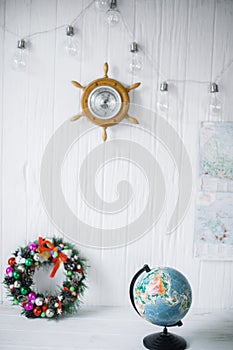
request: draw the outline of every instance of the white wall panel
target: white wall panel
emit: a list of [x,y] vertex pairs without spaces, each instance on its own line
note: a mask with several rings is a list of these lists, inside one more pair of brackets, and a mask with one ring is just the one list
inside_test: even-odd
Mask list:
[[[69,236],[69,232],[60,232],[47,216],[40,193],[40,169],[45,147],[56,130],[81,109],[80,101],[81,91],[71,84],[71,80],[76,80],[85,85],[92,80],[103,76],[103,65],[106,60],[109,64],[109,76],[128,84],[138,81],[142,82],[141,88],[130,92],[131,102],[156,111],[159,85],[165,79],[169,84],[169,113],[165,117],[182,139],[190,156],[193,172],[193,193],[187,214],[183,222],[173,234],[167,236],[166,229],[177,192],[177,171],[169,162],[163,165],[168,184],[167,202],[161,220],[141,238],[126,246],[112,249],[99,249],[80,246],[81,251],[90,259],[89,288],[85,298],[88,304],[122,305],[128,303],[128,287],[131,277],[143,264],[158,265],[169,265],[182,270],[192,284],[195,307],[232,307],[232,262],[199,261],[193,257],[195,198],[198,162],[199,121],[208,119],[206,112],[208,101],[208,82],[217,79],[224,104],[223,120],[232,120],[233,68],[233,1],[189,0],[118,0],[123,19],[116,28],[108,28],[104,13],[98,13],[93,4],[86,10],[91,1],[72,0],[28,1],[0,0],[0,100],[1,146],[0,150],[1,174],[0,178],[1,188],[1,278],[10,253],[18,246],[36,238],[40,234]],[[91,214],[80,199],[78,178],[74,176],[78,171],[82,161],[93,146],[101,144],[101,129],[97,127],[80,138],[70,150],[69,156],[64,164],[62,180],[67,201],[73,204],[77,213],[82,211],[93,225],[106,225],[107,219],[97,213]],[[141,121],[137,130],[126,124],[108,130],[109,140],[127,138],[133,142],[140,138],[149,152],[156,154],[158,159],[162,150],[161,145],[139,128],[149,126],[147,117],[134,115]],[[23,73],[13,71],[10,64],[11,58],[16,48],[17,40],[29,36],[28,70]],[[129,163],[121,173],[119,162],[111,162],[110,170],[104,167],[102,174],[105,183],[99,187],[103,199],[112,192],[110,175],[121,178],[126,170],[131,178],[136,170]],[[78,57],[69,57],[64,49],[65,25],[72,23],[79,13],[83,13],[74,24],[78,48]],[[135,39],[143,52],[143,70],[135,75],[129,71],[129,44]],[[141,183],[135,174],[135,196]],[[136,212],[140,211],[144,198],[138,198]],[[152,134],[156,132],[157,123],[155,119],[151,127]],[[88,121],[83,118],[76,123],[88,126]],[[86,173],[91,172],[91,164],[86,163]],[[78,226],[77,237],[70,237],[78,246]],[[0,300],[5,300],[2,288]],[[130,210],[126,219],[130,222]],[[105,150],[109,147],[106,141]]]
[[[7,261],[7,251],[14,251],[15,243],[20,245],[23,240],[27,239],[27,185],[26,176],[28,143],[27,142],[28,124],[27,113],[28,97],[27,93],[28,89],[28,79],[27,75],[21,74],[16,75],[11,66],[11,60],[14,53],[16,51],[17,43],[14,36],[11,33],[5,32],[5,40],[1,43],[5,45],[2,49],[4,53],[4,82],[2,120],[2,145],[3,149],[2,156],[2,229],[3,235],[1,244],[3,251],[2,260]],[[6,27],[10,27],[12,32],[18,32],[20,37],[29,31],[30,15],[29,1],[22,2],[20,12],[16,1],[7,1],[5,4],[4,19]]]
[[[1,116],[0,120],[1,126],[1,141],[0,145],[1,157],[1,168],[0,177],[1,189],[0,189],[1,197],[1,199],[3,195],[2,188],[2,183],[3,169],[2,158],[3,146],[2,141],[3,143],[3,137],[2,133],[3,129],[3,113],[4,107],[3,103],[4,99],[3,92],[4,94],[4,52],[2,49],[0,57],[0,77],[1,81],[0,88],[0,94]],[[5,34],[3,29],[5,20],[4,16],[5,12],[5,3],[1,1],[0,6],[0,22],[3,26],[0,30],[0,37],[1,47],[4,48]],[[1,245],[1,255],[3,258],[3,254],[4,250],[2,242],[3,242],[2,227],[2,199],[0,202],[0,207],[1,215],[0,213],[1,227],[0,233]],[[0,277],[2,280],[2,271],[4,268],[4,263],[5,262],[1,261],[0,266],[1,271],[0,273]],[[4,299],[3,298],[2,293],[2,288],[0,291],[0,300]]]

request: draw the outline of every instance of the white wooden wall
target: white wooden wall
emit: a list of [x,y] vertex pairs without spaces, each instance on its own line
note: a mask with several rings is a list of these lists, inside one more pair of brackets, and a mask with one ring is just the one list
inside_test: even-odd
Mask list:
[[[223,120],[233,120],[233,0],[119,0],[118,5],[124,19],[118,27],[108,29],[103,14],[97,12],[94,5],[84,12],[75,25],[79,47],[78,59],[68,57],[64,49],[65,29],[51,30],[71,22],[91,1],[69,0],[0,0],[0,118],[1,127],[0,160],[1,164],[0,183],[1,198],[0,205],[1,220],[0,247],[1,281],[9,255],[18,247],[35,238],[41,233],[62,235],[52,223],[46,214],[40,194],[39,179],[41,161],[47,143],[58,127],[80,110],[79,98],[81,93],[70,84],[71,79],[85,84],[103,74],[103,63],[107,60],[110,66],[110,76],[127,84],[137,81],[142,81],[142,87],[131,94],[133,102],[155,111],[160,81],[169,80],[170,109],[167,119],[183,140],[190,156],[194,177],[193,194],[188,212],[182,224],[173,235],[165,235],[166,217],[139,240],[123,247],[111,249],[98,249],[80,246],[82,253],[89,258],[89,289],[85,299],[88,304],[111,305],[128,304],[128,287],[131,277],[143,264],[172,266],[182,271],[188,278],[193,287],[194,303],[195,307],[224,308],[233,306],[233,262],[215,261],[199,261],[193,257],[194,219],[194,209],[198,160],[199,121],[207,120],[206,108],[209,96],[207,81],[218,81],[224,107]],[[23,74],[12,71],[10,62],[18,39],[43,31],[48,33],[33,35],[30,39],[28,70]],[[145,53],[143,70],[134,77],[129,71],[129,45],[134,38]],[[82,155],[88,152],[90,140],[87,134],[82,141]],[[97,143],[102,134],[97,127],[93,136]],[[65,183],[69,185],[72,174],[66,171]],[[114,128],[108,133],[110,138],[121,129]],[[73,157],[72,168],[78,168],[77,159]],[[4,300],[4,292],[1,288],[0,301]],[[108,182],[104,192],[109,193]],[[176,198],[169,198],[172,204]],[[134,132],[130,136],[134,141]],[[139,207],[142,199],[138,199]]]

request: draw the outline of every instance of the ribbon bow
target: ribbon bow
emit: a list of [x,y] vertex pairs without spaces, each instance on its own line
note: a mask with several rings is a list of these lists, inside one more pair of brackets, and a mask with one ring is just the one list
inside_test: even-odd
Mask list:
[[38,242],[38,247],[40,254],[45,256],[48,258],[52,256],[53,257],[52,262],[55,264],[53,269],[50,275],[50,278],[53,278],[55,275],[60,265],[60,262],[66,262],[67,258],[67,256],[63,253],[62,252],[60,247],[56,247],[48,240],[44,239],[41,237],[39,237]]

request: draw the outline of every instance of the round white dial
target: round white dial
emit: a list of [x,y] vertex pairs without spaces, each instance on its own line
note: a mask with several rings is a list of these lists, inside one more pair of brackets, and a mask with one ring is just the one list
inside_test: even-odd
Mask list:
[[120,112],[121,108],[121,97],[117,90],[109,86],[107,86],[103,85],[96,88],[91,92],[88,98],[88,107],[91,113],[96,117],[102,119],[110,119],[114,117]]

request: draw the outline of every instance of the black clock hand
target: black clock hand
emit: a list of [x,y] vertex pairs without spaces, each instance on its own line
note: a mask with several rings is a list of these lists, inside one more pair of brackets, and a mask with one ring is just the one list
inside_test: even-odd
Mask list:
[[109,102],[110,94],[108,94],[105,99],[104,102],[104,103],[108,103]]
[[108,104],[104,101],[103,102],[100,106],[101,108],[106,109],[108,108]]
[[108,107],[109,97],[107,97],[107,99],[106,97],[104,101],[103,99],[103,103],[100,105],[103,109],[107,109]]

